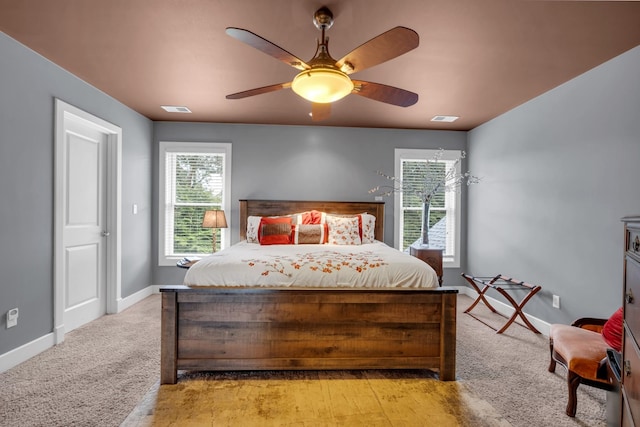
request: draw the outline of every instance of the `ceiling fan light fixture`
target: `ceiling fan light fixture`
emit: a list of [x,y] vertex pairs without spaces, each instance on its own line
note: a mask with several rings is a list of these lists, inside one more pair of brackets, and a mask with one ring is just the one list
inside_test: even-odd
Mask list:
[[353,91],[354,85],[350,78],[344,73],[338,70],[327,68],[317,68],[303,71],[296,76],[291,83],[291,87],[294,92],[300,96],[314,103],[330,103],[341,99]]

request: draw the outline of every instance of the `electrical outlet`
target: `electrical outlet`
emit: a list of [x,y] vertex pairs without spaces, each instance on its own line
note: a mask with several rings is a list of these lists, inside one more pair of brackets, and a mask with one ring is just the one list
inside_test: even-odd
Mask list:
[[9,328],[13,327],[17,325],[18,316],[19,312],[18,308],[14,308],[14,309],[9,310],[6,315],[6,327]]
[[553,295],[553,298],[552,307],[555,308],[559,309],[560,307],[560,297],[557,295]]

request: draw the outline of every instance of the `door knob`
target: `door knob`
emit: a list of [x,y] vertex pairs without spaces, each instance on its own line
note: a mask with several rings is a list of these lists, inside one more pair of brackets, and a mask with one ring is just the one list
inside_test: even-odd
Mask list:
[[103,231],[102,234],[103,237],[107,237],[111,234],[107,231]]

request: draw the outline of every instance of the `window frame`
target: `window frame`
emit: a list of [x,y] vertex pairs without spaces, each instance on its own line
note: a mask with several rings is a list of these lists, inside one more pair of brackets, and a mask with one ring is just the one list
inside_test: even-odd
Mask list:
[[177,261],[181,259],[183,255],[165,255],[165,247],[167,240],[166,228],[167,212],[167,184],[166,155],[170,153],[219,154],[224,154],[224,179],[221,209],[225,211],[227,219],[228,228],[220,229],[221,233],[219,241],[220,250],[230,245],[230,230],[232,221],[230,217],[231,183],[231,166],[232,144],[228,142],[194,142],[160,141],[158,161],[159,168],[158,203],[158,266],[175,266]]
[[[453,251],[453,255],[447,255],[443,253],[443,268],[459,268],[461,261],[461,220],[462,202],[462,188],[458,191],[445,193],[445,204],[453,200],[454,206],[446,210],[449,216],[449,210],[453,211],[454,225],[453,229],[455,234],[452,240],[454,246]],[[437,149],[410,149],[396,148],[394,155],[394,176],[400,177],[402,172],[401,164],[405,160],[431,160],[441,150]],[[394,246],[401,251],[407,249],[402,247],[403,219],[402,198],[403,196],[401,192],[394,192]],[[462,156],[462,150],[452,149],[445,149],[442,154],[441,160],[450,161],[456,160]],[[459,162],[456,166],[458,174],[462,169]]]

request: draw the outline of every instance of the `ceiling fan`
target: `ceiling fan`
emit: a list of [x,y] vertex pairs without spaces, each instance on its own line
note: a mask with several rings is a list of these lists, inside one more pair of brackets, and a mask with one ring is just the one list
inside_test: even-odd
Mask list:
[[324,32],[333,25],[333,14],[327,7],[323,7],[315,12],[313,19],[314,24],[322,32],[321,39],[317,41],[317,50],[312,59],[306,62],[269,41],[245,29],[229,27],[225,30],[228,35],[277,59],[284,62],[300,71],[292,81],[248,90],[228,95],[226,99],[239,99],[289,88],[302,97],[312,102],[312,121],[326,120],[330,115],[332,102],[339,100],[351,93],[384,103],[408,108],[419,100],[417,94],[403,89],[378,83],[350,79],[349,75],[388,61],[416,48],[419,44],[419,35],[409,28],[399,26],[381,34],[359,46],[337,61],[330,56],[328,49],[328,39]]

